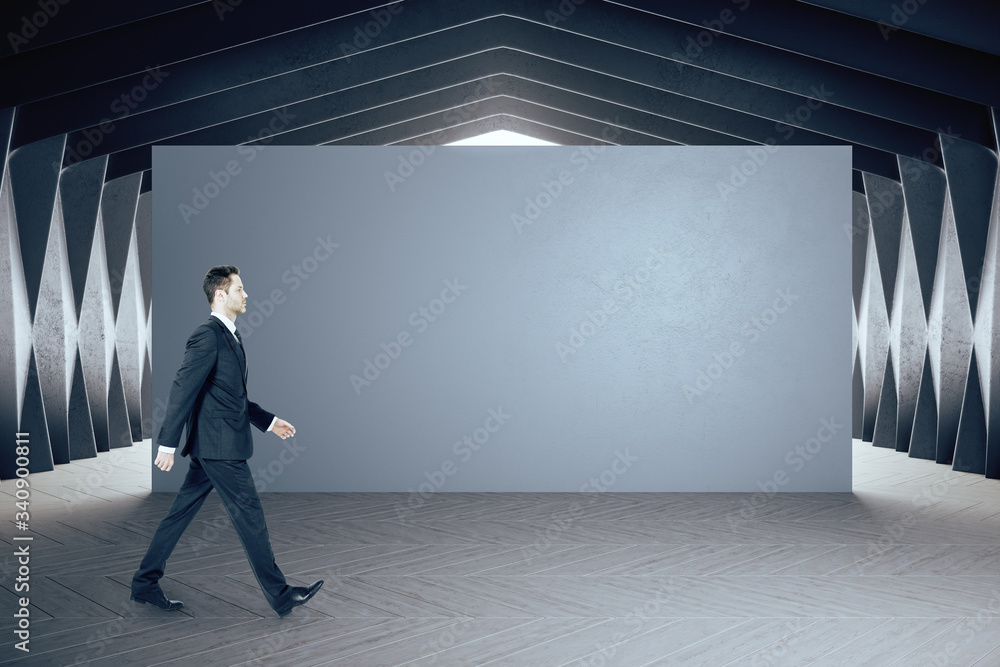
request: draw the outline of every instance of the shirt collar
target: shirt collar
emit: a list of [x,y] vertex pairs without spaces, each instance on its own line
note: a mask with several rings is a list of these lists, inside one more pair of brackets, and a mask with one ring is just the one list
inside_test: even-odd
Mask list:
[[211,311],[211,315],[215,316],[222,321],[230,332],[235,336],[236,327],[234,323],[225,316],[215,311]]

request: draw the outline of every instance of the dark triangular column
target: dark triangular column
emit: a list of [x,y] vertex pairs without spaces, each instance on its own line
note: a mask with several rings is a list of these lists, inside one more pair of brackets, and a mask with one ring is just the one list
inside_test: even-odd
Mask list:
[[936,459],[938,425],[937,421],[937,405],[932,376],[929,352],[925,352],[923,367],[909,446],[909,456],[919,458],[932,460]]
[[872,442],[873,446],[891,448],[896,449],[896,429],[898,405],[891,347],[888,354],[876,420]]
[[960,418],[953,462],[953,470],[984,474],[986,469],[986,420],[975,350],[974,349],[971,358],[966,390]]
[[78,349],[75,363],[69,405],[69,433],[70,455],[71,459],[94,458],[97,454],[96,443],[85,379],[79,350]]

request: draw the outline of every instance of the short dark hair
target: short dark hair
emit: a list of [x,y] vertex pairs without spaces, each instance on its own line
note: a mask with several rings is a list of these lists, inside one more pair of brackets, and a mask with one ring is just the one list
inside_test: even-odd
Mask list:
[[207,272],[203,281],[203,289],[210,305],[213,301],[214,293],[219,289],[227,291],[232,281],[230,277],[233,274],[239,274],[239,270],[236,266],[230,265],[222,265],[213,267]]

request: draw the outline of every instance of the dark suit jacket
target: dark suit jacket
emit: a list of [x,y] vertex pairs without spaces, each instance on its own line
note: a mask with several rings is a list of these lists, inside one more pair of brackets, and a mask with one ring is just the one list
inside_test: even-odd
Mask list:
[[247,460],[254,454],[250,424],[265,432],[275,415],[248,400],[246,385],[246,362],[240,346],[223,322],[213,315],[193,332],[187,342],[184,357],[169,393],[166,415],[158,436],[158,445],[177,447],[183,425],[187,423],[188,435],[180,453],[184,456],[212,459]]

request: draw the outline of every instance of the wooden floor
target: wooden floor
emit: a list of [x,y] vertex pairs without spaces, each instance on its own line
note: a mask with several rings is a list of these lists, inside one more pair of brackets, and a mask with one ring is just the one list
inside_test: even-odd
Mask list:
[[[162,589],[185,604],[183,611],[167,612],[128,601],[129,580],[173,494],[150,494],[149,441],[32,477],[29,533],[14,529],[14,483],[4,481],[0,495],[9,517],[0,536],[0,599],[3,605],[0,662],[33,665],[413,665],[500,666],[703,665],[1000,666],[1000,482],[856,442],[854,494],[474,494],[263,494],[263,500],[278,564],[292,583],[304,585],[322,577],[326,585],[312,602],[280,620],[267,606],[216,494],[212,494],[169,562]],[[30,545],[30,655],[14,649],[13,612],[17,608],[15,534],[35,536]]]

